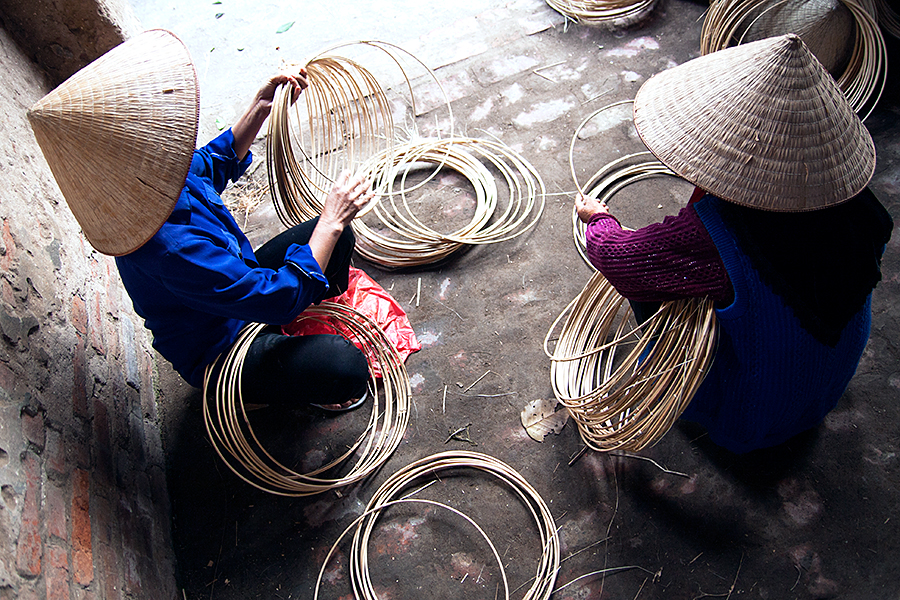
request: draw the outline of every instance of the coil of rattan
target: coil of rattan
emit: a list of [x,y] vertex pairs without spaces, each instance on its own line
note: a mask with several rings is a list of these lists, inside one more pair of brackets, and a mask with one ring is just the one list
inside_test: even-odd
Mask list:
[[[495,140],[466,137],[451,137],[442,139],[419,139],[395,146],[389,151],[373,158],[367,169],[379,173],[387,192],[372,212],[389,231],[382,233],[358,218],[351,225],[357,238],[356,251],[366,259],[388,268],[415,266],[438,262],[464,246],[492,244],[510,240],[529,230],[538,222],[544,210],[546,193],[544,183],[536,169],[521,156],[505,145]],[[475,192],[475,209],[469,222],[454,231],[440,232],[424,224],[410,208],[409,197],[413,190],[421,188],[442,169],[450,169],[457,172],[470,183]],[[407,185],[408,175],[421,165],[428,165],[429,177],[414,186]],[[499,173],[503,186],[498,186],[494,173]],[[423,198],[427,199],[427,192],[421,192]]]
[[[373,376],[370,381],[372,410],[368,425],[347,451],[311,473],[299,473],[282,464],[264,448],[252,428],[241,395],[241,372],[246,355],[253,340],[267,326],[254,323],[245,327],[229,351],[221,356],[206,370],[203,387],[203,413],[205,426],[213,446],[224,463],[241,479],[259,489],[277,495],[298,497],[316,494],[357,482],[375,472],[389,457],[400,443],[408,422],[411,387],[404,363],[383,331],[370,318],[351,307],[331,302],[323,302],[316,306],[311,306],[298,317],[298,321],[311,320],[330,326],[337,333],[360,342],[372,373],[376,361],[382,375],[382,384]],[[355,455],[355,463],[346,468]]]
[[[850,104],[863,121],[871,114],[883,93],[887,78],[887,51],[884,39],[877,21],[875,0],[840,0],[852,13],[855,23],[855,40],[849,62],[841,75],[834,77]],[[741,43],[749,25],[759,14],[783,4],[785,0],[713,0],[705,16],[701,32],[700,49],[703,55]],[[768,31],[761,34],[765,37],[794,32],[787,31]]]
[[547,504],[525,478],[505,463],[489,455],[467,451],[449,451],[422,458],[400,469],[381,485],[367,505],[364,513],[351,524],[334,543],[322,564],[317,581],[314,598],[318,598],[319,589],[328,562],[335,552],[340,542],[350,531],[354,531],[350,559],[350,574],[354,597],[359,600],[377,600],[377,595],[369,572],[368,547],[378,519],[388,507],[401,503],[420,503],[447,509],[462,517],[475,527],[491,548],[504,584],[504,599],[509,600],[510,593],[502,561],[498,552],[482,529],[470,518],[456,509],[440,503],[412,497],[420,490],[412,490],[413,486],[427,479],[432,482],[446,470],[474,469],[494,476],[517,496],[530,513],[540,533],[541,556],[531,585],[522,598],[526,600],[546,600],[551,596],[560,562],[560,542],[554,520]]
[[[306,91],[307,128],[300,128],[299,110],[295,110],[297,127],[292,126],[289,88],[283,85],[275,92],[267,139],[267,171],[279,220],[289,227],[319,215],[326,194],[340,170],[347,168],[367,174],[377,194],[351,225],[357,237],[357,252],[372,262],[390,269],[438,262],[464,246],[490,244],[509,240],[529,230],[540,218],[545,202],[545,187],[538,173],[523,157],[499,141],[453,135],[453,116],[447,96],[432,70],[427,71],[443,95],[449,122],[449,135],[424,138],[416,134],[414,121],[410,131],[394,126],[391,107],[383,87],[365,67],[348,59],[322,53],[306,64],[309,86]],[[427,184],[444,169],[454,170],[470,182],[477,200],[471,222],[454,231],[440,232],[426,225],[411,211],[408,199],[414,191],[427,200]],[[384,42],[358,42],[385,52],[400,69],[405,81],[406,101],[416,115],[415,102],[410,79],[399,59],[400,49]],[[430,174],[415,185],[410,184],[407,175],[427,164]],[[372,210],[383,227],[376,222],[367,225],[360,219]],[[505,186],[496,184],[497,175]]]
[[[371,157],[388,154],[397,140],[413,134],[402,127],[415,127],[415,123],[394,124],[394,110],[386,90],[370,70],[352,59],[331,54],[337,49],[353,46],[375,49],[387,58],[388,63],[396,66],[404,83],[393,90],[415,117],[416,105],[409,74],[403,64],[411,61],[425,69],[443,96],[451,135],[453,126],[452,111],[445,91],[433,71],[413,55],[390,43],[375,40],[341,43],[318,53],[305,63],[308,86],[302,96],[305,101],[290,105],[290,86],[282,85],[276,90],[268,127],[266,155],[269,183],[278,217],[288,227],[319,215],[325,197],[341,170],[362,171],[373,181],[377,198],[360,213],[365,214],[375,203],[382,190],[378,172],[365,172],[364,164],[371,164]],[[301,113],[300,104],[306,109]]]
[[[717,331],[713,302],[705,298],[663,302],[659,310],[640,327],[635,323],[630,305],[600,273],[595,271],[581,292],[557,317],[545,336],[544,351],[551,360],[551,383],[556,397],[572,416],[586,445],[597,451],[639,451],[658,442],[683,412],[706,375],[714,357]],[[582,193],[608,203],[612,197],[626,186],[649,177],[676,175],[647,151],[626,155],[604,166],[582,187],[577,178],[574,162],[574,146],[581,129],[594,117],[605,110],[632,102],[624,100],[602,107],[585,118],[576,130],[570,145],[570,167],[575,186]],[[573,207],[573,236],[579,253],[590,267],[585,248],[585,227]],[[551,351],[551,340],[558,329],[560,333]]]
[[611,26],[625,27],[633,24],[644,18],[656,5],[659,0],[547,0],[547,4],[552,8],[563,15],[583,25],[595,27],[604,26]]

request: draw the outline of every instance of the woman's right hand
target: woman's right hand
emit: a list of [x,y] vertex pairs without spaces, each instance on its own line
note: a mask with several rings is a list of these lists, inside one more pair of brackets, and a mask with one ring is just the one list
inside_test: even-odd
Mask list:
[[596,214],[609,214],[609,210],[606,204],[593,197],[587,196],[580,193],[575,197],[575,208],[580,220],[585,223],[589,223]]
[[345,170],[338,177],[325,200],[323,208],[319,219],[327,224],[332,225],[342,230],[353,220],[360,210],[370,202],[375,194],[371,186],[371,182],[365,179],[362,173],[351,176],[350,172]]

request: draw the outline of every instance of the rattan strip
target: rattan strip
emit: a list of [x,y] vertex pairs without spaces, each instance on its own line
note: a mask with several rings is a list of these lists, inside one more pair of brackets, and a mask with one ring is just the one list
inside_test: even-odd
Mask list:
[[583,25],[592,26],[606,25],[612,22],[620,22],[627,23],[644,15],[656,5],[658,0],[546,0],[549,6],[563,15]]
[[[544,349],[551,361],[551,381],[555,396],[570,412],[586,445],[597,451],[639,451],[655,444],[664,436],[686,408],[705,377],[714,357],[716,341],[716,324],[712,301],[705,299],[682,300],[663,303],[659,311],[640,327],[634,327],[629,304],[599,272],[595,272],[582,291],[554,322],[544,339]],[[550,351],[550,339],[564,318],[555,347]],[[619,360],[616,355],[626,348],[626,356]]]
[[[388,268],[415,266],[433,263],[445,258],[465,245],[482,245],[508,241],[531,229],[539,220],[544,210],[546,193],[544,183],[536,169],[520,155],[502,143],[493,140],[462,137],[440,139],[419,139],[395,146],[387,153],[374,157],[367,167],[371,172],[379,172],[388,194],[374,208],[374,214],[393,235],[383,235],[358,218],[351,224],[357,237],[357,252],[366,259]],[[406,185],[409,174],[423,165],[433,165],[434,169],[426,180],[430,180],[443,168],[454,170],[470,182],[475,192],[475,210],[469,222],[451,233],[438,232],[417,218],[410,207],[409,196],[411,190],[421,188],[424,182],[411,186]],[[504,202],[500,202],[501,192],[489,167],[499,173],[508,193]]]
[[[230,350],[219,357],[206,371],[203,389],[203,408],[204,420],[210,440],[223,462],[241,479],[263,491],[282,496],[304,496],[316,494],[357,482],[375,472],[389,457],[399,444],[408,424],[411,387],[404,363],[388,338],[373,320],[351,307],[329,302],[324,302],[303,312],[297,321],[311,320],[334,327],[326,318],[338,323],[351,338],[361,343],[372,373],[376,362],[382,373],[382,386],[373,375],[370,384],[372,411],[368,426],[346,452],[310,473],[298,473],[280,463],[262,445],[250,424],[241,395],[241,373],[246,355],[252,342],[266,325],[250,324],[244,328]],[[358,456],[352,466],[343,476],[327,476],[346,464],[354,455]],[[218,370],[219,374],[214,382],[210,376]]]
[[[855,40],[850,60],[844,71],[836,80],[851,106],[863,121],[871,114],[883,94],[887,79],[887,49],[883,36],[876,20],[876,9],[873,0],[841,0],[854,17],[856,28]],[[706,14],[701,31],[700,48],[702,56],[742,42],[742,36],[748,27],[750,19],[760,12],[782,4],[785,0],[714,0]],[[772,31],[771,36],[789,32],[784,31]]]
[[[687,406],[706,375],[714,357],[717,331],[713,302],[705,298],[663,302],[658,312],[640,327],[635,326],[628,303],[599,272],[595,272],[583,290],[555,320],[544,339],[544,349],[551,361],[551,381],[555,396],[570,412],[586,445],[597,451],[627,450],[637,451],[653,445],[668,431]],[[604,106],[587,116],[574,132],[569,150],[570,172],[578,192],[607,203],[625,186],[647,178],[661,175],[678,176],[647,151],[626,155],[605,165],[582,186],[577,177],[574,161],[575,142],[584,126],[601,112],[633,101],[625,100]],[[573,237],[580,256],[593,268],[586,254],[585,226],[573,208]],[[550,352],[550,339],[559,327],[560,331],[554,350]],[[617,359],[617,351],[630,347],[624,359]]]
[[489,545],[497,561],[504,588],[504,599],[508,600],[510,594],[504,568],[496,549],[482,529],[470,518],[456,509],[441,503],[411,497],[426,486],[400,496],[427,478],[426,487],[438,479],[444,470],[476,469],[495,477],[511,489],[529,511],[538,528],[541,546],[541,556],[532,583],[522,600],[547,600],[552,593],[560,562],[560,542],[554,520],[547,504],[524,477],[500,460],[488,455],[466,451],[449,451],[424,458],[403,467],[382,484],[367,505],[365,512],[345,530],[334,544],[323,562],[317,581],[314,598],[318,598],[319,589],[328,562],[347,533],[353,531],[350,560],[350,575],[354,599],[374,600],[378,598],[369,570],[368,548],[378,520],[386,508],[401,503],[420,503],[445,508],[462,517],[476,528]]

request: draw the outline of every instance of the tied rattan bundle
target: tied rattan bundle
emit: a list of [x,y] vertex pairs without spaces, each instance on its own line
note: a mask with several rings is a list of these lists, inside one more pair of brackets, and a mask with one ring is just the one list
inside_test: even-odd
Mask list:
[[[341,171],[362,171],[374,184],[376,199],[361,211],[360,216],[372,209],[383,189],[378,171],[367,170],[366,165],[377,166],[372,157],[390,155],[392,146],[407,133],[396,129],[394,121],[394,106],[385,89],[371,71],[354,60],[330,54],[338,48],[355,45],[378,50],[386,56],[389,63],[398,67],[404,84],[397,87],[406,91],[398,102],[406,105],[414,118],[416,108],[409,75],[403,65],[402,55],[409,57],[426,69],[444,96],[452,129],[452,115],[446,95],[433,73],[415,57],[388,43],[377,41],[362,41],[340,45],[319,53],[306,63],[308,87],[303,94],[304,102],[295,103],[291,120],[290,86],[281,86],[276,90],[267,135],[267,172],[277,214],[287,227],[313,218],[320,213],[325,197]],[[302,103],[306,111],[299,111]]]
[[[823,55],[823,63],[828,63],[832,54],[842,54],[834,49],[847,43],[847,38],[832,31],[813,30],[803,31],[791,31],[803,27],[798,16],[806,0],[801,0],[790,3],[786,0],[714,0],[707,13],[702,27],[700,44],[701,54],[705,55],[735,45],[788,33],[795,33],[803,39],[814,38],[809,40],[810,47]],[[884,90],[887,78],[887,49],[876,19],[876,8],[873,0],[839,0],[851,14],[854,23],[851,53],[842,72],[834,75],[838,85],[855,111],[865,120],[874,109]],[[827,12],[827,18],[840,19],[840,11]]]
[[[653,445],[668,431],[687,406],[704,378],[713,359],[716,339],[716,323],[712,300],[701,298],[667,302],[639,328],[634,322],[629,304],[599,272],[595,272],[583,290],[555,320],[544,340],[545,352],[551,360],[551,381],[556,398],[569,410],[586,445],[598,451],[624,450],[637,451]],[[647,151],[626,155],[604,166],[581,186],[576,176],[574,147],[580,131],[590,120],[605,110],[633,102],[625,100],[602,107],[584,119],[573,135],[569,158],[572,178],[580,192],[606,203],[626,186],[651,177],[676,175]],[[580,255],[592,269],[586,253],[585,228],[573,207],[573,236]],[[555,349],[550,351],[550,340],[564,318]]]
[[654,8],[659,0],[546,0],[549,6],[566,17],[586,26],[598,27],[602,26],[611,27],[627,27],[643,20]]
[[[300,497],[316,494],[358,482],[376,471],[389,457],[400,443],[408,422],[411,389],[404,363],[388,338],[373,320],[351,307],[324,301],[319,306],[311,306],[298,317],[298,321],[311,320],[334,327],[326,319],[339,323],[351,337],[361,343],[372,374],[375,361],[382,375],[383,385],[373,376],[370,385],[372,411],[368,426],[346,452],[310,473],[298,473],[275,459],[262,445],[251,426],[241,394],[241,374],[244,360],[252,342],[266,325],[251,324],[244,328],[230,350],[218,358],[206,371],[203,389],[203,415],[209,437],[218,455],[237,476],[257,488],[276,495]],[[354,454],[358,455],[353,466],[342,475],[328,476],[350,461]]]
[[[595,272],[582,291],[556,319],[545,337],[544,349],[551,362],[551,381],[555,396],[567,409],[575,421],[585,445],[597,451],[639,451],[656,443],[664,436],[686,408],[705,377],[714,358],[716,342],[716,322],[711,299],[703,299],[665,302],[659,311],[640,327],[635,326],[629,304],[599,272]],[[550,338],[564,319],[554,350],[550,349]]]
[[[535,489],[516,471],[500,460],[485,454],[463,451],[450,451],[423,458],[400,469],[381,485],[367,505],[364,513],[345,530],[331,548],[321,566],[314,595],[317,600],[326,567],[341,541],[350,531],[354,531],[349,566],[354,598],[361,600],[377,600],[378,596],[369,572],[368,548],[378,520],[386,509],[396,505],[416,503],[448,510],[461,517],[474,527],[491,548],[503,583],[503,599],[509,600],[510,592],[501,556],[481,527],[464,513],[443,503],[413,497],[440,477],[443,472],[474,469],[495,477],[518,497],[534,519],[540,536],[541,552],[535,576],[522,600],[547,600],[551,595],[560,563],[560,542],[554,520],[548,506]],[[416,490],[412,490],[413,485],[426,480],[430,482]],[[509,560],[504,551],[503,559]]]
[[[380,178],[386,185],[386,196],[375,206],[372,214],[388,231],[381,230],[361,219],[353,220],[352,227],[357,238],[356,250],[361,256],[384,267],[395,268],[433,263],[445,258],[463,246],[491,244],[509,240],[532,228],[540,218],[545,204],[545,186],[536,169],[521,156],[502,143],[492,140],[463,137],[450,137],[442,139],[419,139],[398,145],[374,158],[367,168],[380,174]],[[471,184],[475,192],[475,209],[470,221],[452,232],[440,232],[422,222],[410,207],[410,193],[419,190],[419,201],[428,201],[429,195],[424,186],[438,175],[442,169],[449,169],[458,173]],[[408,176],[425,165],[429,176],[415,185],[408,184]],[[504,186],[499,188],[493,172],[499,173]]]

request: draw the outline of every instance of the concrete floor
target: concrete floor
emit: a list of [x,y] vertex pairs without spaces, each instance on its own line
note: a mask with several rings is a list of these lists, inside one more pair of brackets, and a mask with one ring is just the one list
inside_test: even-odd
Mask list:
[[[778,448],[739,456],[717,449],[691,424],[677,424],[658,445],[642,454],[675,474],[644,460],[588,452],[570,464],[583,445],[572,423],[540,444],[526,436],[518,415],[530,400],[553,397],[542,340],[554,318],[581,289],[590,274],[572,242],[569,142],[581,119],[606,103],[631,98],[649,75],[696,56],[704,3],[665,0],[644,25],[621,33],[590,29],[565,22],[538,0],[466,2],[463,6],[357,2],[306,3],[302,15],[287,2],[232,2],[194,8],[169,0],[138,0],[135,8],[145,27],[168,27],[186,40],[201,73],[201,142],[216,134],[216,119],[230,122],[280,60],[300,60],[341,40],[376,39],[401,44],[425,59],[451,91],[456,119],[472,136],[485,129],[522,154],[537,168],[549,191],[544,215],[534,229],[511,242],[472,248],[439,265],[405,272],[387,271],[358,259],[356,263],[403,304],[424,348],[406,361],[413,386],[413,413],[403,442],[376,477],[342,492],[294,500],[261,492],[234,476],[215,455],[204,432],[198,393],[184,386],[162,404],[180,582],[187,599],[311,598],[325,554],[386,477],[410,462],[449,449],[473,450],[497,457],[521,473],[549,505],[560,533],[563,559],[556,586],[595,572],[555,593],[554,599],[623,598],[900,599],[900,450],[897,433],[900,366],[896,342],[900,325],[900,235],[895,234],[884,261],[884,279],[874,294],[872,338],[848,392],[822,426]],[[369,550],[370,572],[379,598],[492,598],[503,597],[498,570],[487,547],[467,524],[445,513],[414,505],[385,515]],[[513,598],[522,598],[541,548],[536,528],[510,492],[485,475],[449,476],[422,494],[457,507],[481,524],[503,558]],[[362,410],[335,418],[260,410],[252,418],[267,447],[289,462],[307,461],[318,452],[328,454],[361,431],[369,412]],[[880,154],[873,189],[900,223],[900,110],[894,87],[868,122]],[[612,207],[627,225],[642,226],[679,210],[691,188],[673,179],[638,184]],[[578,169],[589,174],[618,155],[639,150],[627,121],[611,118],[588,130],[576,145]],[[319,598],[351,598],[346,544],[327,567]],[[281,229],[270,202],[247,215],[247,230],[256,243]],[[251,179],[265,181],[263,147],[257,143],[257,167]],[[448,432],[466,426],[471,441],[448,440]],[[273,31],[291,20],[297,23],[283,35]]]

